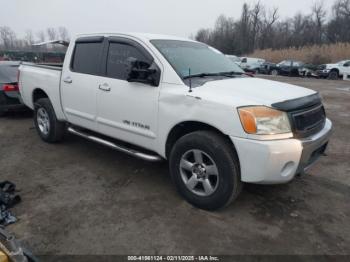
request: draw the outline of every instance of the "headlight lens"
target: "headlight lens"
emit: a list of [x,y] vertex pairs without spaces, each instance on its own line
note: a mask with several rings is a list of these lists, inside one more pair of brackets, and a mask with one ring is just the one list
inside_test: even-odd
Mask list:
[[246,133],[250,134],[265,135],[280,134],[287,133],[291,132],[291,129],[288,117],[286,113],[278,110],[263,106],[255,106],[251,107],[243,107],[238,109],[239,114],[242,125]]

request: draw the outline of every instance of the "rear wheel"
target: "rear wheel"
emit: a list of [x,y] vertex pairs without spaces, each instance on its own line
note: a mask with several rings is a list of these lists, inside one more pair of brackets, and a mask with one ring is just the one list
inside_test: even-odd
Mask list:
[[242,183],[240,179],[239,161],[237,156],[232,147],[225,138],[215,132],[205,131],[199,131],[187,135],[179,139],[174,146],[170,155],[170,171],[173,180],[180,194],[191,204],[199,208],[207,210],[217,210],[227,205],[237,198],[242,188]]
[[57,120],[57,118],[52,105],[48,98],[40,98],[35,104],[34,123],[37,131],[40,137],[46,142],[51,143],[60,142],[63,138],[65,131],[65,123]]

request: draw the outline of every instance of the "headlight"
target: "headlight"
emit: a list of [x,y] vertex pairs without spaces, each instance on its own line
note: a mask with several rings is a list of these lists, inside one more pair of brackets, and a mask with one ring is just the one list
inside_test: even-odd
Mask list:
[[239,114],[242,125],[246,133],[250,134],[265,135],[280,134],[292,132],[287,114],[284,112],[267,107],[263,106],[253,106],[251,107],[242,107],[238,109]]

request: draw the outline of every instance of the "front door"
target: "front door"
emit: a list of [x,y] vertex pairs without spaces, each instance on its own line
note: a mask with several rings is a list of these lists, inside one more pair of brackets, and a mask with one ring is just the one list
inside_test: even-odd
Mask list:
[[153,63],[154,59],[141,44],[129,39],[121,38],[112,38],[106,41],[107,48],[105,48],[105,77],[101,78],[100,87],[97,94],[97,121],[99,132],[112,137],[137,145],[142,145],[149,149],[154,149],[157,127],[158,105],[159,88],[149,84],[130,82],[127,81],[128,76],[127,67],[129,58],[135,58],[139,61],[143,61],[147,64]]

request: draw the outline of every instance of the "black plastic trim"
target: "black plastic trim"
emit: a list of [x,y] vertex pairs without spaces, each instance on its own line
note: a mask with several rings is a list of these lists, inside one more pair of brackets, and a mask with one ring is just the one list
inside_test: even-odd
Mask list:
[[104,36],[90,36],[88,37],[81,37],[76,39],[75,43],[99,43],[103,42]]
[[321,104],[321,98],[318,92],[315,94],[304,97],[285,101],[272,104],[272,107],[286,112],[296,111],[302,109],[303,109],[314,106],[318,104]]
[[142,45],[135,41],[127,38],[121,37],[117,37],[113,36],[107,38],[109,43],[118,43],[132,46],[136,48],[149,60],[149,64],[152,64],[154,60],[153,56],[145,49]]

